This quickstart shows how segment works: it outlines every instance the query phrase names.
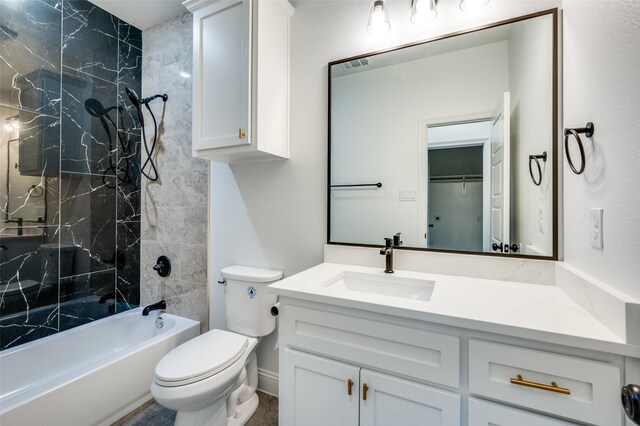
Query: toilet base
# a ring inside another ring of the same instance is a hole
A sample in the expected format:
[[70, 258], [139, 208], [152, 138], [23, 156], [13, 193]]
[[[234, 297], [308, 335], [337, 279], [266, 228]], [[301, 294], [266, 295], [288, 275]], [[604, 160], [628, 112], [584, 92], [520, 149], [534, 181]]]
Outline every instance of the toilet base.
[[220, 426], [227, 425], [227, 418], [226, 403], [225, 399], [219, 399], [213, 403], [196, 411], [178, 411], [175, 420], [174, 426], [192, 426], [196, 425], [201, 426]]
[[245, 402], [237, 406], [235, 416], [227, 418], [227, 426], [244, 426], [256, 411], [259, 404], [259, 398], [257, 394], [254, 394]]

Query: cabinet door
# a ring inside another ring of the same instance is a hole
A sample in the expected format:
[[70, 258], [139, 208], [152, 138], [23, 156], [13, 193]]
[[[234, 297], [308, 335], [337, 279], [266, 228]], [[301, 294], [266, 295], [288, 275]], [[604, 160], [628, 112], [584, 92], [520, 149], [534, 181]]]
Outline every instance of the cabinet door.
[[[288, 348], [281, 352], [280, 393], [280, 426], [354, 426], [358, 425], [359, 375], [359, 368], [339, 362], [295, 351]], [[349, 380], [351, 380], [351, 395], [348, 394], [349, 388]]]
[[469, 400], [469, 413], [468, 426], [569, 426], [573, 424], [545, 416], [506, 406], [476, 399], [472, 397]]
[[198, 9], [194, 14], [194, 101], [193, 105], [194, 145], [195, 150], [243, 145], [249, 143], [250, 107], [251, 51], [250, 47], [251, 33], [251, 0], [218, 0], [205, 7]]
[[[397, 425], [410, 426], [414, 425], [431, 426], [460, 426], [460, 399], [459, 395], [444, 391], [406, 380], [362, 369], [360, 376], [361, 387], [360, 412], [360, 426], [390, 426]], [[366, 400], [364, 392], [366, 384]]]

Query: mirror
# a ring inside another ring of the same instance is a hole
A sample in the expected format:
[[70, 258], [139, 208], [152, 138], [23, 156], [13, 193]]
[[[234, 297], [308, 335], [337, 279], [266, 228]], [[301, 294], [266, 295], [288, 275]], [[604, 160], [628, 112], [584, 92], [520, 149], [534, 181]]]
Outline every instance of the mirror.
[[[0, 135], [0, 150], [4, 151], [0, 156], [0, 200], [3, 228], [15, 228], [16, 233], [22, 235], [23, 227], [34, 227], [45, 224], [48, 215], [47, 208], [49, 203], [49, 180], [41, 170], [37, 170], [32, 167], [33, 158], [27, 150], [31, 140], [41, 134], [37, 121], [33, 119], [33, 114], [28, 113], [21, 113], [9, 107], [0, 107], [0, 117], [3, 126]], [[34, 229], [38, 234], [42, 231]]]
[[329, 215], [328, 240], [330, 244], [382, 245], [385, 238], [400, 232], [404, 247], [411, 248], [557, 259], [557, 8], [420, 43], [329, 63]]

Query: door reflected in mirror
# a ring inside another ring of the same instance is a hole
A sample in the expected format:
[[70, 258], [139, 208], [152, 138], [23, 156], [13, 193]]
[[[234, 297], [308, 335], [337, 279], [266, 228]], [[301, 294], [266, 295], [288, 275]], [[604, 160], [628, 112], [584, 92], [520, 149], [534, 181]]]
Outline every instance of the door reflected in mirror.
[[[555, 154], [557, 143], [557, 13], [555, 9], [492, 25], [488, 27], [384, 52], [329, 63], [330, 91], [330, 134], [329, 243], [380, 245], [385, 237], [401, 232], [405, 248], [492, 253], [557, 258], [557, 187]], [[529, 156], [549, 153], [540, 163], [540, 185], [529, 172]]]

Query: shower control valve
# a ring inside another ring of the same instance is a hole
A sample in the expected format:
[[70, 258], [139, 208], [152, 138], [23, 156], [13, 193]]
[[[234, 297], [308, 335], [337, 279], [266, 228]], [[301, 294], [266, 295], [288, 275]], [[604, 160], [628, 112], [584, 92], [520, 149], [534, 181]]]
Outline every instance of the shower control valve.
[[170, 275], [171, 271], [171, 264], [170, 259], [166, 256], [162, 256], [158, 257], [156, 265], [153, 266], [153, 269], [162, 277], [166, 277]]

